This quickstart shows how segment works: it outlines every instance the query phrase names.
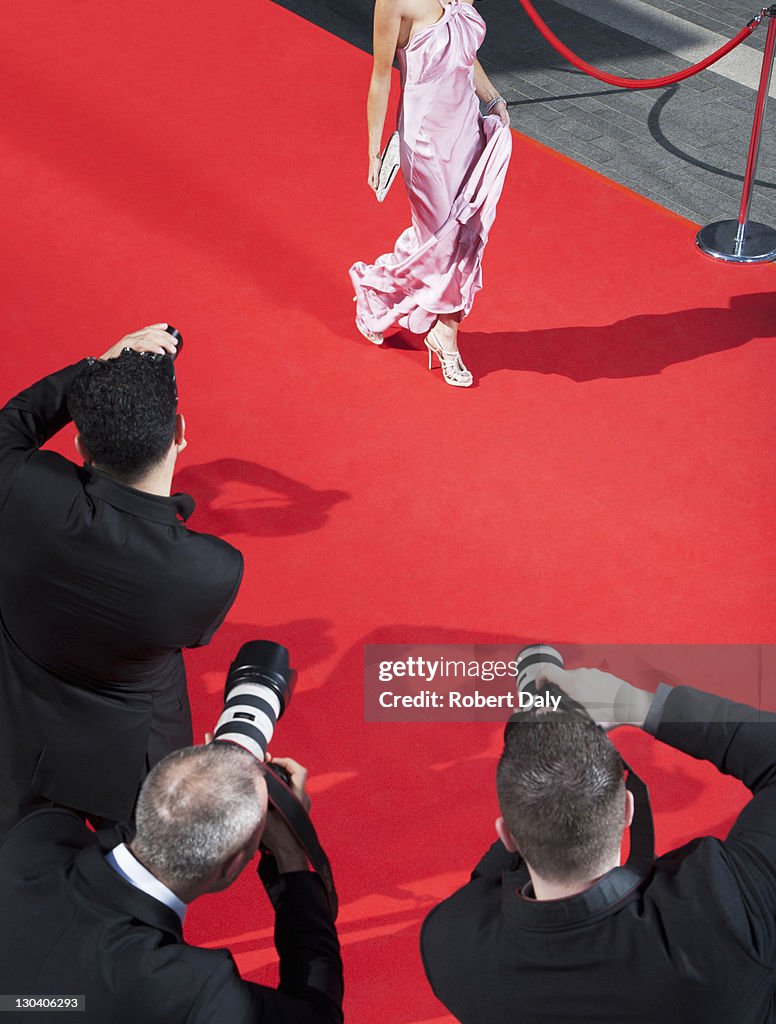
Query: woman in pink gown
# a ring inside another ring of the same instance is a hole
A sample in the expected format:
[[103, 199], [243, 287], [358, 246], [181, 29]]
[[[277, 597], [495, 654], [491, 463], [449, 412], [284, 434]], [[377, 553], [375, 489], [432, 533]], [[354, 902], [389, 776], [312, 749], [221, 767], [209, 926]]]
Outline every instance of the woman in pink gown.
[[[481, 258], [511, 155], [511, 135], [506, 104], [490, 83], [475, 55], [485, 36], [485, 23], [468, 0], [376, 0], [374, 20], [374, 63], [368, 99], [369, 185], [376, 190], [379, 171], [381, 143], [388, 103], [393, 58], [398, 55], [403, 92], [399, 116], [400, 164], [411, 206], [412, 224], [398, 239], [393, 252], [381, 256], [373, 265], [357, 262], [349, 269], [356, 296], [356, 326], [362, 334], [376, 344], [382, 343], [384, 330], [397, 323], [416, 333], [424, 333], [431, 368], [434, 355], [439, 359], [446, 382], [463, 388], [472, 384], [472, 375], [463, 364], [457, 346], [458, 326], [471, 309], [474, 296], [481, 286]], [[480, 100], [485, 104], [486, 117], [480, 115]]]

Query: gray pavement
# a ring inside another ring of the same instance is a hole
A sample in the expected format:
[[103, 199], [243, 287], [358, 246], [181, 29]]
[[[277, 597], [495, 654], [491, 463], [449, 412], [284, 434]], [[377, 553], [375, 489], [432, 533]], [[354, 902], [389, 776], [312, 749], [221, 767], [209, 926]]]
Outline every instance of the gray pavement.
[[[515, 129], [698, 224], [737, 218], [764, 46], [769, 18], [721, 63], [676, 85], [654, 90], [628, 90], [611, 87], [575, 69], [547, 43], [525, 13], [519, 0], [484, 0], [478, 8], [488, 24], [488, 35], [479, 55], [486, 71], [507, 101]], [[534, 7], [557, 36], [585, 61], [618, 76], [650, 78], [673, 73], [688, 66], [736, 34], [762, 8], [742, 5], [739, 0], [690, 3], [664, 0], [533, 0]], [[371, 4], [368, 0], [274, 0], [365, 51], [371, 52]], [[776, 228], [776, 99], [771, 98], [766, 113], [750, 218]], [[770, 96], [776, 96], [776, 74]]]

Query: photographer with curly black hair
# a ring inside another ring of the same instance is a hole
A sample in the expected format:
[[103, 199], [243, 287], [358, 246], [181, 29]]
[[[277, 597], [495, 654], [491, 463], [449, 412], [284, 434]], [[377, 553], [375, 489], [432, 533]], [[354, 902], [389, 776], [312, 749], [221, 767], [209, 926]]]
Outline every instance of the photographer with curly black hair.
[[[159, 323], [123, 337], [99, 359], [86, 359], [48, 376], [12, 399], [0, 412], [0, 703], [0, 837], [24, 814], [40, 806], [62, 805], [103, 821], [130, 818], [142, 777], [165, 753], [191, 743], [191, 722], [182, 649], [208, 643], [236, 596], [242, 573], [241, 553], [222, 540], [189, 530], [184, 524], [195, 506], [189, 495], [171, 493], [173, 470], [186, 441], [173, 366], [177, 340]], [[54, 452], [39, 449], [73, 417], [77, 430], [76, 447], [84, 465], [78, 466]]]

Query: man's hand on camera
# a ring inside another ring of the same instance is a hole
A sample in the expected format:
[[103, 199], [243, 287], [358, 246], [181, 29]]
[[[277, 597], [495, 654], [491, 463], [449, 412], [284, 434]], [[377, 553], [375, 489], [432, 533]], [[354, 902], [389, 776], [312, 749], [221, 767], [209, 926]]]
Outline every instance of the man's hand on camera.
[[100, 359], [106, 360], [116, 358], [126, 349], [131, 349], [140, 353], [147, 352], [151, 353], [175, 355], [177, 347], [173, 338], [165, 329], [168, 325], [164, 323], [148, 326], [127, 335], [108, 349]]
[[557, 685], [574, 700], [583, 705], [593, 719], [606, 729], [626, 724], [642, 727], [651, 706], [653, 694], [639, 689], [611, 674], [597, 669], [582, 669], [566, 670], [549, 664], [542, 669], [540, 679]]
[[[267, 816], [267, 821], [261, 842], [274, 857], [280, 874], [310, 870], [306, 854], [294, 835], [279, 814], [270, 807]], [[272, 757], [271, 762], [283, 768], [290, 774], [290, 787], [304, 808], [308, 813], [311, 803], [310, 798], [305, 789], [308, 771], [292, 758]]]

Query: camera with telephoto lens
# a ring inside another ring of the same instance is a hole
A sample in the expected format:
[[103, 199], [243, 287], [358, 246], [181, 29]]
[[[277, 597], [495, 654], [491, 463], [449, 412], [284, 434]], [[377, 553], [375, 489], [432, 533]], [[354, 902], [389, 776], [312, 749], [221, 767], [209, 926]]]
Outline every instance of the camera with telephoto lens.
[[[296, 671], [290, 668], [288, 650], [280, 644], [265, 640], [254, 640], [243, 645], [229, 668], [225, 685], [225, 704], [213, 734], [213, 743], [230, 743], [242, 748], [261, 763], [266, 763], [267, 750], [277, 723], [289, 704], [296, 680]], [[333, 918], [337, 917], [338, 899], [329, 861], [321, 845], [300, 794], [296, 789], [291, 774], [279, 764], [268, 762], [264, 774], [270, 808], [291, 833], [315, 872], [322, 879]], [[272, 846], [262, 841], [260, 848], [264, 854], [272, 854]]]
[[544, 668], [548, 665], [564, 668], [563, 656], [554, 648], [546, 644], [532, 644], [520, 650], [516, 656], [516, 682], [518, 694], [529, 694], [535, 697], [544, 696], [547, 707], [546, 697], [551, 696], [558, 710], [580, 714], [587, 718], [592, 718], [586, 708], [567, 694], [555, 684], [541, 679]]
[[169, 358], [174, 363], [183, 348], [183, 337], [180, 331], [170, 324], [162, 329], [170, 335], [175, 342], [176, 348], [174, 354], [146, 352], [142, 355], [151, 362], [157, 364], [161, 363], [165, 358]]
[[518, 692], [537, 692], [537, 681], [541, 675], [544, 665], [548, 664], [563, 668], [564, 664], [562, 656], [555, 648], [545, 644], [532, 644], [520, 650], [516, 656], [517, 680], [517, 686]]
[[230, 666], [225, 683], [224, 706], [213, 735], [214, 742], [228, 742], [241, 747], [261, 762], [265, 762], [267, 749], [278, 721], [288, 706], [296, 680], [296, 671], [290, 668], [288, 650], [280, 644], [265, 640], [256, 640], [244, 644]]
[[180, 331], [170, 324], [169, 324], [163, 329], [172, 337], [176, 344], [176, 353], [171, 357], [174, 361], [182, 350], [183, 344], [183, 337]]

